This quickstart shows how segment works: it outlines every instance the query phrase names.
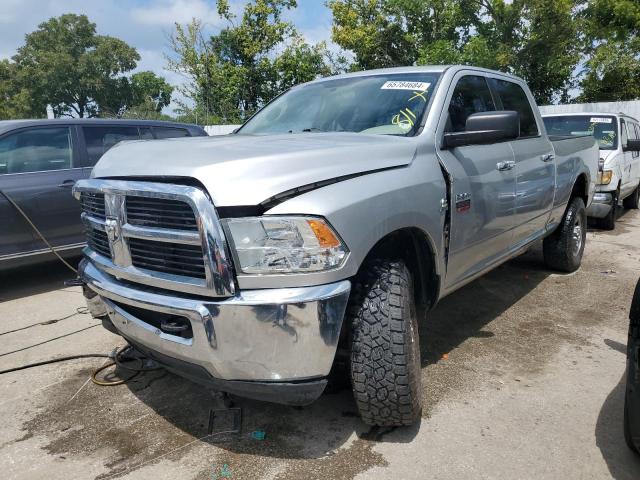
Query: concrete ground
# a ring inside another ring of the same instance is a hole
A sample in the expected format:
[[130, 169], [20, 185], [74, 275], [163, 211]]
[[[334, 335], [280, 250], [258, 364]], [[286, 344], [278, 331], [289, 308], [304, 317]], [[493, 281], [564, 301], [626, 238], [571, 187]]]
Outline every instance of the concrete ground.
[[[163, 371], [144, 374], [119, 387], [98, 387], [89, 381], [90, 372], [105, 362], [104, 358], [83, 359], [0, 375], [0, 477], [10, 479], [106, 478], [201, 479], [374, 479], [379, 478], [462, 479], [543, 479], [640, 478], [640, 460], [624, 446], [622, 416], [627, 319], [633, 288], [640, 274], [640, 212], [626, 212], [614, 232], [590, 231], [582, 269], [573, 275], [556, 275], [544, 269], [539, 248], [515, 259], [442, 301], [422, 325], [424, 412], [421, 423], [412, 428], [385, 430], [369, 429], [358, 420], [349, 390], [327, 393], [314, 405], [300, 409], [244, 400], [239, 401], [244, 410], [243, 433], [207, 436], [208, 410], [216, 402], [207, 390]], [[49, 322], [72, 314], [84, 304], [78, 288], [63, 288], [62, 283], [70, 274], [55, 264], [0, 275], [0, 369], [70, 354], [109, 352], [124, 343], [97, 325], [88, 315], [78, 314], [56, 322]], [[265, 440], [255, 440], [249, 433], [258, 430], [266, 432]]]

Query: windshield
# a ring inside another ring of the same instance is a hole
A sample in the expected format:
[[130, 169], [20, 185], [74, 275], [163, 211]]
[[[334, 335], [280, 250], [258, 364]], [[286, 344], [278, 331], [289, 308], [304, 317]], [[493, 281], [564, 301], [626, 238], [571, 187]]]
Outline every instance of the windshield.
[[317, 82], [296, 87], [276, 99], [260, 111], [239, 130], [238, 134], [256, 134], [260, 135], [311, 132], [354, 132], [372, 134], [403, 135], [411, 135], [416, 132], [424, 115], [439, 77], [439, 73], [409, 73], [360, 76]]
[[617, 149], [617, 122], [615, 116], [599, 115], [569, 115], [565, 116], [556, 116], [543, 118], [547, 131], [548, 135], [568, 135], [572, 136], [593, 135], [599, 143], [599, 148], [603, 150], [613, 150]]

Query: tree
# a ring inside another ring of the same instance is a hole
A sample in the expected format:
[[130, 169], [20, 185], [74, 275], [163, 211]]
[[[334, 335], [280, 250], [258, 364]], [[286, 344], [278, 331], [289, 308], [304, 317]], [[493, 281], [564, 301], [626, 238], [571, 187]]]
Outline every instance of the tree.
[[17, 67], [14, 63], [7, 60], [0, 60], [0, 120], [22, 118], [44, 117], [46, 114], [45, 108], [39, 109], [35, 108], [31, 100], [29, 93], [21, 84]]
[[538, 102], [546, 103], [565, 94], [571, 86], [572, 73], [579, 60], [579, 46], [577, 25], [573, 18], [577, 9], [576, 0], [438, 0], [330, 0], [329, 4], [334, 16], [332, 38], [340, 46], [354, 53], [357, 68], [373, 68], [419, 64], [466, 64], [501, 70], [521, 76], [528, 81]]
[[148, 104], [147, 97], [155, 104], [154, 109], [157, 113], [171, 101], [172, 88], [164, 79], [149, 72], [141, 72], [133, 75], [130, 80], [124, 75], [135, 68], [140, 57], [136, 49], [116, 38], [96, 34], [96, 26], [84, 15], [66, 14], [41, 23], [35, 31], [26, 35], [25, 42], [13, 58], [15, 63], [14, 82], [20, 92], [28, 92], [32, 111], [44, 112], [47, 104], [52, 106], [56, 116], [94, 117], [99, 116], [122, 116], [127, 109], [137, 105]]
[[202, 21], [197, 19], [185, 26], [177, 24], [175, 32], [170, 39], [172, 54], [167, 57], [168, 68], [185, 76], [189, 80], [180, 89], [184, 96], [192, 100], [195, 106], [182, 105], [182, 113], [191, 117], [198, 117], [208, 123], [241, 123], [275, 96], [296, 83], [307, 81], [332, 72], [332, 63], [324, 44], [310, 46], [298, 35], [293, 26], [282, 17], [284, 11], [296, 7], [296, 0], [253, 0], [246, 4], [239, 20], [231, 13], [227, 0], [218, 0], [218, 15], [227, 21], [227, 26], [215, 35], [205, 38]]
[[578, 100], [586, 102], [631, 100], [640, 98], [640, 3], [636, 0], [589, 0], [583, 14], [585, 24], [586, 48], [587, 58], [581, 82], [582, 91]]

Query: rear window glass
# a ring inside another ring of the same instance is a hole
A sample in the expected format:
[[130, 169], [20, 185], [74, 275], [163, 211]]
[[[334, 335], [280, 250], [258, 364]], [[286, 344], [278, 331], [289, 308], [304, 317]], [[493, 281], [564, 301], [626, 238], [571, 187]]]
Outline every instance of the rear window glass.
[[539, 135], [539, 131], [536, 122], [535, 116], [530, 102], [522, 87], [515, 83], [496, 79], [492, 79], [493, 85], [501, 101], [503, 110], [508, 110], [515, 111], [519, 114], [520, 120], [520, 137], [530, 137]]
[[92, 126], [83, 128], [84, 135], [87, 149], [88, 157], [90, 165], [94, 165], [100, 158], [106, 152], [117, 143], [124, 140], [135, 140], [139, 139], [137, 127], [133, 126]]
[[181, 137], [189, 137], [189, 132], [185, 129], [181, 128], [161, 127], [154, 127], [153, 129], [157, 139], [161, 139]]

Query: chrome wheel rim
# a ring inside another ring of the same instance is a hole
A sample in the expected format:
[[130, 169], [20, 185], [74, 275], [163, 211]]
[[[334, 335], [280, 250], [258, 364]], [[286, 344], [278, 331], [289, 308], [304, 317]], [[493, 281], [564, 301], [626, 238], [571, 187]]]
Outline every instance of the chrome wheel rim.
[[581, 218], [577, 218], [573, 228], [572, 234], [573, 246], [573, 252], [574, 256], [579, 255], [583, 244], [583, 229], [582, 222]]

